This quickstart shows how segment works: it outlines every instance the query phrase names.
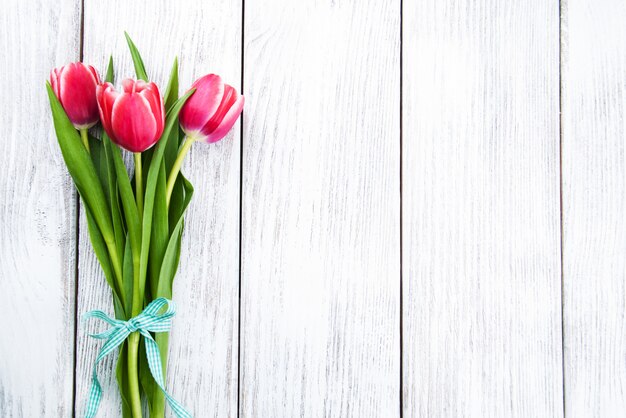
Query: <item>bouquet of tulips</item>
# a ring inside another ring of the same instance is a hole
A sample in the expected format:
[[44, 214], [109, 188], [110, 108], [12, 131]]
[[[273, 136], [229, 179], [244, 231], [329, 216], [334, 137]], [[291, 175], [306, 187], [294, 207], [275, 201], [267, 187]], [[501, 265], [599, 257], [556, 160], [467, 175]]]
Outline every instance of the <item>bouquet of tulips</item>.
[[[58, 142], [65, 162], [83, 202], [91, 243], [112, 292], [115, 318], [110, 318], [101, 311], [91, 311], [86, 316], [106, 321], [112, 327], [93, 337], [106, 340], [97, 358], [86, 412], [87, 417], [95, 416], [102, 393], [95, 368], [102, 357], [119, 348], [116, 375], [122, 400], [123, 417], [142, 417], [142, 392], [147, 398], [151, 417], [164, 417], [166, 401], [178, 417], [190, 417], [189, 413], [166, 392], [164, 378], [168, 349], [168, 333], [175, 310], [172, 299], [172, 285], [180, 258], [183, 217], [193, 193], [192, 185], [181, 173], [181, 164], [194, 142], [217, 142], [226, 135], [242, 112], [244, 97], [212, 73], [198, 79], [182, 97], [178, 97], [178, 65], [176, 59], [163, 97], [155, 83], [149, 81], [141, 56], [130, 38], [126, 35], [138, 80], [123, 79], [121, 91], [115, 90], [112, 58], [103, 83], [94, 67], [77, 62], [52, 70], [47, 88]], [[120, 148], [132, 152], [135, 172], [130, 177]], [[94, 136], [88, 131], [100, 121], [104, 131]]]

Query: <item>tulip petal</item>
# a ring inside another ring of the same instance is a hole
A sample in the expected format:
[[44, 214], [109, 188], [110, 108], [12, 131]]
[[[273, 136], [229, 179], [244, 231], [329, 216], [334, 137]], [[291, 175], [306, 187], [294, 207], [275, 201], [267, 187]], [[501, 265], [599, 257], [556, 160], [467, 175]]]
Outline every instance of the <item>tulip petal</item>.
[[107, 82], [98, 86], [97, 85], [96, 93], [100, 115], [101, 122], [108, 136], [115, 142], [116, 140], [114, 136], [111, 124], [111, 117], [113, 106], [119, 95], [111, 83]]
[[98, 106], [96, 100], [96, 89], [98, 78], [90, 68], [82, 63], [78, 62], [67, 65], [55, 72], [56, 78], [53, 83], [53, 88], [67, 115], [77, 129], [89, 128], [97, 123], [98, 119]]
[[89, 70], [93, 77], [94, 82], [98, 85], [100, 84], [100, 81], [99, 76], [97, 72], [94, 67], [90, 65], [86, 65], [87, 69]]
[[243, 109], [244, 103], [245, 101], [244, 96], [240, 95], [232, 105], [224, 116], [218, 127], [206, 137], [205, 141], [209, 143], [213, 143], [218, 141], [222, 139], [230, 130], [233, 126], [237, 120]]
[[117, 144], [132, 152], [142, 152], [154, 145], [159, 138], [158, 131], [158, 124], [147, 99], [141, 95], [137, 94], [133, 94], [123, 93], [118, 97], [113, 106], [111, 120], [111, 125]]
[[135, 80], [128, 78], [127, 78], [122, 81], [122, 88], [124, 93], [132, 93], [135, 86]]
[[59, 69], [56, 68], [51, 71], [50, 76], [50, 80], [51, 86], [55, 95], [56, 95], [58, 99], [60, 95], [59, 86], [59, 77], [60, 71], [64, 68], [62, 67]]
[[208, 135], [218, 128], [225, 115], [237, 99], [237, 92], [233, 87], [229, 85], [225, 85], [224, 88], [225, 88], [220, 105], [213, 115], [202, 128], [201, 130], [204, 135]]
[[144, 84], [145, 84], [145, 88], [142, 88], [139, 94], [147, 100], [150, 105], [152, 111], [157, 121], [158, 129], [157, 128], [159, 137], [163, 131], [164, 121], [164, 108], [160, 94], [158, 88], [154, 82], [146, 83], [140, 80]]
[[186, 103], [180, 113], [180, 122], [183, 130], [187, 133], [201, 130], [204, 125], [208, 122], [218, 109], [223, 97], [225, 85], [219, 75], [209, 74], [197, 80], [191, 87], [197, 89]]

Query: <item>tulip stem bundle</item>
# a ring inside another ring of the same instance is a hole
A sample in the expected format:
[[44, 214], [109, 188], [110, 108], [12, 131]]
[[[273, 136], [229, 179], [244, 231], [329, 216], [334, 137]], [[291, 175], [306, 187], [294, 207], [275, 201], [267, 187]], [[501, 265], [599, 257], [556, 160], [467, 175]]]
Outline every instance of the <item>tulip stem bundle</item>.
[[[138, 80], [126, 79], [122, 81], [122, 91], [117, 91], [113, 85], [113, 62], [109, 60], [105, 82], [101, 82], [95, 68], [81, 63], [73, 63], [52, 71], [47, 88], [58, 142], [65, 162], [82, 200], [93, 249], [112, 292], [115, 317], [127, 333], [112, 346], [110, 340], [101, 348], [120, 346], [116, 374], [122, 401], [123, 418], [142, 418], [142, 396], [146, 395], [151, 418], [164, 418], [166, 402], [178, 417], [191, 417], [181, 405], [165, 394], [164, 374], [167, 361], [169, 324], [152, 328], [138, 328], [135, 324], [150, 309], [151, 303], [171, 299], [173, 282], [180, 259], [185, 212], [191, 200], [194, 188], [181, 172], [182, 162], [195, 142], [217, 142], [226, 136], [242, 112], [244, 98], [218, 76], [211, 74], [198, 79], [182, 97], [178, 98], [178, 61], [174, 62], [165, 95], [161, 95], [155, 83], [149, 82], [143, 61], [136, 47], [126, 35]], [[86, 415], [93, 418], [97, 412], [101, 389], [95, 374]], [[120, 148], [134, 154], [134, 189]], [[98, 123], [102, 124], [101, 139], [91, 135], [88, 130]], [[115, 333], [105, 332], [99, 338], [110, 336]]]

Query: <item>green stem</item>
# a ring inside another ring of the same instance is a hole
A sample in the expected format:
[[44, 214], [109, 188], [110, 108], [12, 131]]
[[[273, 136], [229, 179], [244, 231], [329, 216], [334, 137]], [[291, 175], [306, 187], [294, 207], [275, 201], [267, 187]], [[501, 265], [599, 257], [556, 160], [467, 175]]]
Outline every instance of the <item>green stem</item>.
[[[133, 418], [142, 418], [141, 395], [139, 389], [139, 374], [138, 361], [140, 337], [139, 332], [134, 332], [129, 336], [128, 349], [128, 363], [129, 393], [131, 409]], [[135, 317], [140, 314], [142, 307], [143, 295], [140, 294], [140, 268], [138, 255], [135, 254], [133, 262], [133, 288], [131, 313], [130, 317]]]
[[128, 377], [130, 404], [131, 412], [133, 418], [141, 418], [142, 414], [141, 395], [140, 396], [138, 373], [138, 357], [140, 337], [139, 332], [134, 332], [129, 336], [128, 347]]
[[[129, 392], [131, 413], [133, 418], [142, 418], [141, 396], [139, 388], [139, 374], [138, 361], [140, 337], [139, 332], [134, 332], [129, 336], [128, 347], [128, 374]], [[140, 257], [139, 253], [133, 252], [133, 289], [132, 296], [131, 313], [130, 317], [133, 318], [140, 314], [142, 308], [143, 296], [140, 292]], [[144, 197], [143, 188], [143, 177], [142, 170], [141, 153], [134, 153], [135, 174], [135, 189], [137, 205], [140, 221], [143, 217], [143, 201]]]
[[88, 135], [88, 129], [84, 128], [86, 129], [80, 129], [80, 135], [83, 143], [88, 153], [90, 153], [90, 149]]
[[[141, 418], [142, 414], [141, 395], [139, 387], [139, 370], [138, 363], [140, 336], [139, 332], [134, 332], [129, 336], [128, 347], [128, 377], [130, 404], [131, 413], [133, 418]], [[131, 318], [135, 317], [141, 313], [143, 301], [143, 296], [140, 292], [140, 255], [137, 253], [133, 253], [133, 287], [131, 309]], [[143, 217], [143, 202], [144, 198], [141, 153], [134, 153], [135, 174], [135, 190], [137, 206], [140, 221]]]
[[136, 198], [140, 219], [143, 217], [143, 198], [144, 200], [143, 187], [142, 164], [141, 159], [141, 153], [134, 153], [135, 171]]
[[195, 140], [189, 137], [186, 137], [184, 142], [178, 155], [173, 165], [170, 173], [168, 177], [166, 191], [166, 202], [168, 209], [171, 198], [171, 195], [179, 172], [181, 168], [183, 160], [190, 149]]

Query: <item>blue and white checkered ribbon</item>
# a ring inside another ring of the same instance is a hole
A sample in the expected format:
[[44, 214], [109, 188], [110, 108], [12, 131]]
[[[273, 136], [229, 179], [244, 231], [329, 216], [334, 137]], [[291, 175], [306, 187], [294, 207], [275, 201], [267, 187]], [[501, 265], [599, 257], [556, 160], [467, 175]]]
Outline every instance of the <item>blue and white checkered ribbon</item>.
[[[167, 401], [172, 409], [179, 418], [192, 418], [191, 414], [169, 395], [166, 391], [158, 345], [149, 332], [168, 332], [171, 327], [171, 320], [175, 313], [175, 303], [164, 298], [158, 298], [150, 303], [139, 315], [127, 321], [112, 319], [100, 310], [89, 311], [84, 315], [83, 320], [94, 318], [102, 320], [113, 326], [105, 332], [89, 335], [94, 338], [107, 340], [101, 349], [94, 365], [92, 381], [85, 418], [91, 418], [95, 417], [102, 395], [102, 389], [97, 377], [96, 367], [99, 362], [125, 341], [131, 333], [138, 331], [144, 338], [148, 363], [152, 376], [164, 393]], [[157, 313], [167, 304], [167, 310], [162, 314]]]

